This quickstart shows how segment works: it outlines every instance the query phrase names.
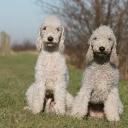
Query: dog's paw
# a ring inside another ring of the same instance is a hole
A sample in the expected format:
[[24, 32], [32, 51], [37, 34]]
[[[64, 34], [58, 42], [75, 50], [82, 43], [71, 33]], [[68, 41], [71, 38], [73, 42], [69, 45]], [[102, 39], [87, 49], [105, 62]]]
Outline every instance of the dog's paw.
[[83, 113], [79, 112], [72, 112], [71, 115], [72, 116], [75, 118], [80, 119], [80, 120], [83, 119], [84, 116]]
[[30, 111], [30, 110], [29, 106], [26, 106], [22, 109], [25, 110]]
[[48, 100], [46, 104], [46, 112], [48, 113], [55, 112], [55, 107], [54, 109], [55, 104], [56, 103], [51, 101], [51, 100]]
[[103, 118], [104, 117], [104, 113], [102, 112], [98, 112], [90, 111], [89, 114], [90, 117], [95, 118]]
[[119, 121], [120, 119], [119, 115], [112, 115], [112, 114], [109, 116], [107, 116], [108, 121]]
[[22, 109], [25, 111], [32, 111], [33, 115], [34, 114], [40, 113], [38, 111], [32, 110], [31, 109], [29, 106], [26, 106]]
[[60, 107], [60, 106], [55, 104], [54, 109], [56, 114], [59, 114], [64, 115], [65, 114], [65, 110], [64, 107]]

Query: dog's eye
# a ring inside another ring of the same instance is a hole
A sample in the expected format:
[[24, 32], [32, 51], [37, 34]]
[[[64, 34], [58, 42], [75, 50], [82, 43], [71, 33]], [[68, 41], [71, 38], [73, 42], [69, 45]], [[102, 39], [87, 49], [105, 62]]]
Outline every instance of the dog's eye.
[[61, 29], [59, 26], [57, 29], [58, 32], [62, 30]]
[[45, 27], [44, 25], [43, 30], [46, 30], [46, 26]]
[[97, 40], [97, 37], [94, 37], [93, 40]]
[[111, 41], [112, 41], [112, 38], [109, 37], [108, 40]]

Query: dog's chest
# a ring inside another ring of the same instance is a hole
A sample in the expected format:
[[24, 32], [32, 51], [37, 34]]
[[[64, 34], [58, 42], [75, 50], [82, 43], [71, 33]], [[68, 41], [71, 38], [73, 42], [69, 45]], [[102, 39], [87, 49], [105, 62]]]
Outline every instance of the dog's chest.
[[58, 61], [57, 63], [58, 59], [59, 58], [52, 56], [54, 57], [51, 56], [47, 58], [46, 57], [44, 64], [45, 62], [45, 66], [43, 67], [45, 71], [45, 72], [49, 78], [50, 76], [54, 77], [52, 76], [55, 75], [58, 71], [58, 67], [57, 69], [58, 63], [57, 65]]
[[93, 75], [91, 76], [93, 89], [92, 88], [91, 97], [91, 101], [94, 102], [104, 102], [106, 99], [109, 93], [111, 88], [112, 88], [112, 81], [114, 80], [112, 80], [114, 76], [112, 75], [114, 75], [112, 70], [110, 66], [109, 65], [106, 65], [102, 66], [94, 66], [93, 69]]
[[45, 69], [44, 68], [45, 72], [44, 70], [45, 74], [46, 80], [45, 78], [46, 82], [45, 80], [45, 85], [47, 89], [52, 89], [55, 85], [56, 83], [55, 82], [57, 79], [57, 73], [58, 71], [56, 66], [58, 65], [55, 64], [55, 60], [53, 61], [50, 57], [48, 62], [47, 60], [47, 65]]
[[62, 69], [65, 69], [65, 62], [63, 58], [61, 58], [61, 56], [57, 54], [52, 54], [44, 56], [43, 60], [44, 59], [42, 66], [42, 69], [44, 73], [44, 75], [42, 79], [46, 80], [45, 81], [45, 85], [47, 89], [54, 89], [55, 85], [56, 87], [56, 82], [60, 76], [60, 75], [64, 74], [64, 70]]

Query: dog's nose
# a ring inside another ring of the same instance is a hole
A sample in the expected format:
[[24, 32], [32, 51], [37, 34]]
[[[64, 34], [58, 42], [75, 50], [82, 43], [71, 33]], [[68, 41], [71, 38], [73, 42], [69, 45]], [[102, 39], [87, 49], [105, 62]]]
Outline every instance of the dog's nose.
[[99, 50], [102, 52], [105, 51], [105, 47], [101, 46], [100, 48], [99, 46]]
[[48, 39], [48, 41], [53, 41], [53, 37], [51, 36], [49, 36]]

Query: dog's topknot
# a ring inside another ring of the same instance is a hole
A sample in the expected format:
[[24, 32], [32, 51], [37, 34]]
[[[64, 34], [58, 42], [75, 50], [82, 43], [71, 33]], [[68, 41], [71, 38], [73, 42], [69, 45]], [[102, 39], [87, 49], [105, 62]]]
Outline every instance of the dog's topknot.
[[53, 16], [48, 16], [44, 18], [43, 25], [54, 26], [61, 26], [61, 22], [57, 16], [51, 15]]

